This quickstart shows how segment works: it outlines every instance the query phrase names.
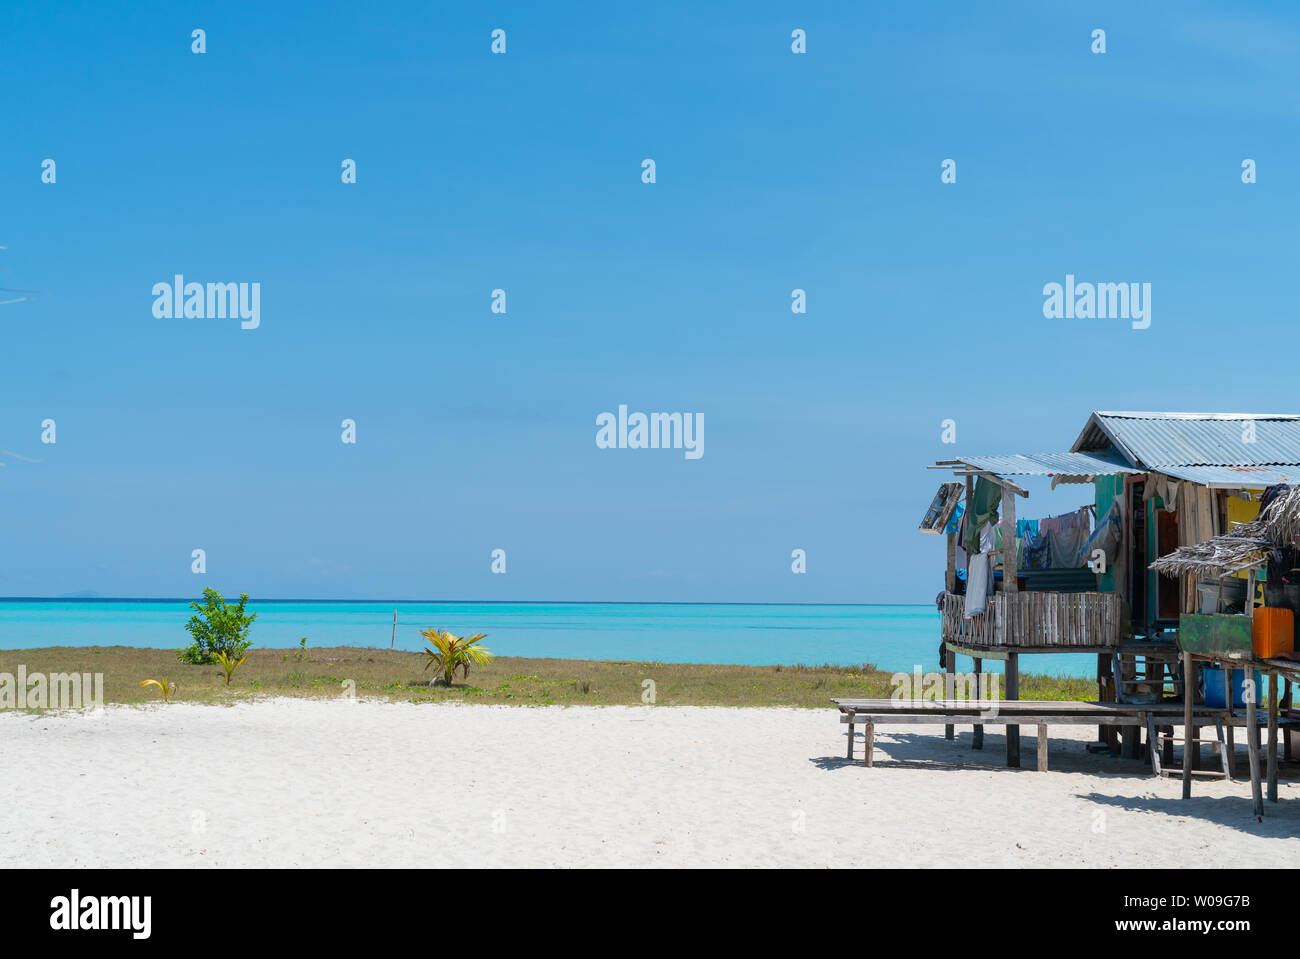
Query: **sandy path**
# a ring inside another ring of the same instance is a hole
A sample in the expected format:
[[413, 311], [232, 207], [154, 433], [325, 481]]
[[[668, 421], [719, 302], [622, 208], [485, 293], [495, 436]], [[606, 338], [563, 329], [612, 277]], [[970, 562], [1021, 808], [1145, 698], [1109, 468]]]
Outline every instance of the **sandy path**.
[[938, 729], [898, 727], [878, 733], [875, 769], [844, 761], [844, 734], [833, 710], [425, 705], [282, 699], [230, 707], [176, 704], [144, 708], [110, 707], [97, 715], [0, 715], [0, 866], [457, 866], [798, 866], [1013, 865], [1188, 866], [1300, 864], [1300, 783], [1282, 781], [1280, 805], [1268, 804], [1263, 825], [1250, 816], [1249, 783], [1197, 782], [1193, 801], [1180, 801], [1180, 782], [1154, 779], [1137, 762], [1087, 755], [1081, 742], [1091, 731], [1059, 727], [1052, 739], [1052, 772], [1036, 773], [1032, 735], [1023, 736], [1024, 771], [1001, 769], [1004, 737], [989, 731], [983, 753], [971, 751], [969, 727], [951, 744]]

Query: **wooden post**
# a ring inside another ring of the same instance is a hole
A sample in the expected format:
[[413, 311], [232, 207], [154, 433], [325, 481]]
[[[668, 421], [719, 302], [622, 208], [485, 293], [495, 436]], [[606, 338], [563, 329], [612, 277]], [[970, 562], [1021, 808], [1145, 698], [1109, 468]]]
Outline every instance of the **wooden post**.
[[1159, 740], [1158, 730], [1152, 713], [1147, 713], [1147, 720], [1149, 756], [1150, 765], [1153, 775], [1161, 776], [1161, 758], [1159, 754], [1158, 744]]
[[874, 743], [874, 721], [869, 721], [865, 724], [864, 731], [864, 765], [869, 768], [872, 764]]
[[[1099, 693], [1099, 701], [1106, 702], [1116, 702], [1113, 668], [1113, 662], [1111, 654], [1102, 653], [1097, 656], [1098, 665], [1097, 670]], [[1106, 724], [1098, 726], [1099, 740], [1113, 753], [1118, 753], [1116, 727], [1110, 724]]]
[[[1122, 758], [1141, 759], [1140, 736], [1140, 727], [1129, 725], [1117, 728], [1114, 735], [1118, 736], [1119, 754]], [[1114, 702], [1126, 702], [1124, 661], [1117, 649], [1112, 655], [1112, 677], [1115, 693]], [[1133, 663], [1136, 678], [1136, 656]]]
[[1037, 749], [1038, 771], [1043, 772], [1048, 771], [1048, 725], [1039, 723], [1037, 729]]
[[[974, 495], [975, 479], [973, 475], [967, 475], [965, 479], [966, 484], [965, 495], [965, 512], [966, 524], [969, 529], [974, 521], [974, 517], [972, 507]], [[974, 533], [978, 538], [978, 529]], [[960, 544], [965, 547], [965, 543]]]
[[1226, 744], [1224, 733], [1224, 725], [1222, 719], [1216, 717], [1215, 725], [1222, 772], [1225, 781], [1231, 781], [1233, 777], [1227, 753]]
[[393, 616], [392, 636], [390, 642], [390, 650], [395, 648], [395, 632], [397, 621], [397, 612], [395, 609]]
[[[1006, 632], [1007, 642], [1011, 644], [1022, 641], [1022, 637], [1016, 635], [1013, 625], [1020, 620], [1014, 613], [1018, 590], [1017, 577], [1016, 518], [1015, 493], [1003, 486], [1001, 498], [1001, 521], [1003, 536], [1004, 606], [1007, 616]], [[1007, 700], [1019, 700], [1018, 664], [1018, 653], [1009, 653], [1006, 662]], [[1008, 766], [1018, 768], [1020, 764], [1019, 726], [1008, 726], [1006, 732]]]
[[1184, 692], [1184, 742], [1182, 798], [1186, 799], [1191, 798], [1192, 759], [1190, 735], [1192, 722], [1194, 687], [1194, 665], [1191, 652], [1183, 651]]
[[1253, 618], [1255, 590], [1255, 569], [1251, 568], [1248, 572], [1247, 579], [1247, 594], [1245, 608], [1245, 613], [1248, 618]]
[[[1006, 686], [1005, 699], [1009, 701], [1019, 700], [1018, 653], [1008, 652], [1006, 662]], [[1020, 756], [1019, 725], [1007, 725], [1006, 731], [1007, 767], [1020, 768]]]
[[1277, 751], [1278, 715], [1278, 685], [1276, 673], [1270, 673], [1268, 677], [1269, 685], [1268, 722], [1268, 741], [1267, 762], [1268, 796], [1269, 801], [1276, 803], [1278, 799], [1277, 777], [1278, 773]]
[[[978, 699], [982, 697], [982, 658], [973, 658], [973, 670], [975, 681], [976, 695]], [[984, 730], [982, 724], [975, 724], [973, 727], [973, 743], [972, 748], [980, 751], [983, 747]]]
[[851, 762], [853, 758], [854, 738], [855, 733], [854, 728], [854, 724], [855, 714], [851, 709], [847, 715], [848, 739], [846, 758]]
[[1247, 742], [1252, 788], [1253, 810], [1258, 819], [1262, 822], [1263, 804], [1260, 775], [1259, 736], [1256, 701], [1258, 693], [1253, 687], [1253, 668], [1247, 678], [1248, 683], [1246, 700]]
[[[1017, 574], [1016, 512], [1015, 503], [1016, 494], [1004, 486], [1001, 493], [1000, 522], [1002, 529], [1003, 548], [1003, 567], [1004, 571], [1003, 590], [1009, 597], [1018, 591]], [[1012, 611], [1012, 602], [1008, 598], [1006, 608], [1010, 622], [1007, 626], [1009, 643], [1017, 641], [1012, 639], [1011, 624], [1016, 621]]]
[[[943, 661], [945, 673], [945, 699], [951, 700], [955, 693], [954, 677], [956, 658], [956, 653], [945, 646]], [[967, 474], [965, 481], [964, 515], [968, 530], [974, 522], [972, 507], [974, 497], [975, 477]], [[956, 579], [955, 570], [955, 547], [958, 543], [956, 534], [950, 534], [948, 546], [948, 573], [947, 578], [949, 591], [955, 590]], [[945, 740], [955, 740], [955, 724], [944, 724]], [[966, 602], [970, 602], [968, 573]], [[967, 550], [968, 560], [967, 567], [969, 571], [969, 550]], [[965, 542], [960, 544], [965, 548]]]
[[[954, 674], [956, 655], [955, 651], [950, 648], [945, 643], [944, 652], [945, 687], [944, 694], [945, 700], [952, 700], [955, 692]], [[955, 739], [955, 724], [945, 724], [945, 740], [951, 740]]]
[[1225, 749], [1227, 756], [1227, 765], [1229, 778], [1233, 778], [1235, 774], [1234, 770], [1235, 758], [1235, 741], [1233, 728], [1230, 721], [1233, 715], [1234, 705], [1232, 686], [1232, 671], [1230, 662], [1221, 662], [1220, 665], [1223, 669], [1225, 704], [1229, 721], [1226, 728], [1226, 740]]
[[956, 561], [957, 531], [946, 533], [946, 546], [947, 552], [945, 582], [945, 590], [950, 593], [954, 593], [956, 586]]

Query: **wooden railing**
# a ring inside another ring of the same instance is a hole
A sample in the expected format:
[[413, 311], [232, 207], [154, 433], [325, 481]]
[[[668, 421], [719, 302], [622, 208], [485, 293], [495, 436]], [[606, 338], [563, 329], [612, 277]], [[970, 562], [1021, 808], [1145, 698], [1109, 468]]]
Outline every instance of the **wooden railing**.
[[964, 618], [965, 596], [944, 594], [942, 612], [942, 637], [945, 641], [972, 646], [1003, 646], [1036, 648], [1105, 647], [1118, 646], [1120, 633], [1120, 599], [1115, 593], [1063, 593], [1034, 591], [1009, 594], [998, 593], [988, 598], [985, 612], [969, 619]]

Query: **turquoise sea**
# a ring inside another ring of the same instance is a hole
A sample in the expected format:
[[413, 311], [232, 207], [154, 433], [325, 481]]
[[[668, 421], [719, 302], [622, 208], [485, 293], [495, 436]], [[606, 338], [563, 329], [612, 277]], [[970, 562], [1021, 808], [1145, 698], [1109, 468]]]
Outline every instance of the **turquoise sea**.
[[[406, 650], [420, 649], [420, 628], [438, 627], [457, 633], [488, 633], [484, 645], [498, 655], [697, 663], [847, 665], [869, 663], [888, 671], [911, 672], [917, 665], [927, 671], [938, 668], [939, 615], [934, 606], [846, 605], [561, 603], [523, 603], [251, 600], [249, 608], [259, 614], [250, 634], [257, 648], [289, 648], [305, 635], [310, 646], [364, 646], [388, 648], [393, 639], [393, 613], [397, 613], [395, 647]], [[177, 648], [189, 642], [184, 626], [191, 614], [187, 600], [80, 600], [0, 599], [0, 650], [60, 645]], [[1021, 672], [1094, 677], [1097, 663], [1094, 655], [1038, 655], [1022, 657]], [[960, 660], [958, 668], [969, 668], [969, 660]]]

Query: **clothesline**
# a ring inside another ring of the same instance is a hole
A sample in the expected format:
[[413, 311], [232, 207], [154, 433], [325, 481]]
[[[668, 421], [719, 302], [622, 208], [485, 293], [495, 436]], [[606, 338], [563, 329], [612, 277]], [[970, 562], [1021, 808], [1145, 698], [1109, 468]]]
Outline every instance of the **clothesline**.
[[1086, 504], [1078, 508], [1056, 516], [1041, 518], [1044, 519], [1060, 519], [1066, 517], [1072, 516], [1080, 512], [1087, 511], [1096, 516], [1096, 504]]

